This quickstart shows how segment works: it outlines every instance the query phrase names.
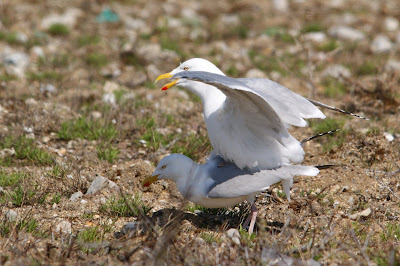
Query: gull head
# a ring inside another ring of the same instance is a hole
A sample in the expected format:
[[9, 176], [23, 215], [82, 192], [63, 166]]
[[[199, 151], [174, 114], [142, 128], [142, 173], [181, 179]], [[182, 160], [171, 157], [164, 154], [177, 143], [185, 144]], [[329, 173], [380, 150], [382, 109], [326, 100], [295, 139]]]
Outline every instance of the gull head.
[[155, 170], [151, 176], [146, 178], [142, 183], [143, 187], [148, 187], [154, 182], [161, 179], [166, 179], [175, 181], [177, 183], [181, 181], [185, 181], [185, 179], [189, 176], [192, 169], [195, 164], [191, 159], [181, 154], [171, 154], [171, 155], [164, 157], [158, 164]]
[[[205, 59], [199, 58], [192, 58], [182, 63], [176, 68], [170, 72], [158, 76], [155, 82], [158, 82], [159, 80], [173, 77], [174, 75], [183, 71], [201, 71], [208, 72], [216, 74], [225, 75], [221, 70], [212, 63]], [[182, 81], [179, 79], [177, 79], [165, 85], [161, 90], [166, 90], [171, 87], [175, 85], [180, 85], [178, 84]]]

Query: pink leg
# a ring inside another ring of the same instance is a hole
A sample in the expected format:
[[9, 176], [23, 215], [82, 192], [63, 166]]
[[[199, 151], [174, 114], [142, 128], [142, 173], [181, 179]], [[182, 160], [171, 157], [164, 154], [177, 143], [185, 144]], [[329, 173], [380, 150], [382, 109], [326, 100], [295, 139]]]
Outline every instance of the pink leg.
[[[251, 235], [253, 231], [256, 219], [257, 213], [258, 215], [258, 210], [255, 205], [254, 202], [251, 206], [251, 212], [248, 216], [246, 220], [243, 224], [243, 228], [248, 228], [249, 234]], [[249, 227], [249, 223], [250, 221], [250, 225]]]

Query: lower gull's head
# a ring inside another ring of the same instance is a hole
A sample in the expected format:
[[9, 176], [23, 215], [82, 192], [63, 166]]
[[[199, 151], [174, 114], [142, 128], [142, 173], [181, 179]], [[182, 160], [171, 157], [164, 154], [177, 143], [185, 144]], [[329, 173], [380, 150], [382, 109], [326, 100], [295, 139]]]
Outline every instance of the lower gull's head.
[[[156, 82], [162, 79], [170, 78], [174, 75], [180, 72], [185, 71], [201, 71], [208, 72], [221, 75], [225, 75], [221, 70], [212, 63], [205, 59], [199, 58], [192, 58], [182, 63], [176, 68], [170, 72], [168, 73], [163, 74], [158, 77], [157, 76]], [[178, 85], [180, 81], [179, 79], [178, 79], [165, 85], [161, 90], [166, 90], [174, 85]]]
[[164, 157], [158, 164], [155, 170], [151, 176], [146, 178], [142, 183], [143, 187], [148, 187], [154, 182], [161, 179], [166, 179], [175, 181], [177, 183], [181, 181], [189, 176], [191, 171], [195, 164], [191, 159], [184, 155], [180, 154], [171, 154], [171, 155]]

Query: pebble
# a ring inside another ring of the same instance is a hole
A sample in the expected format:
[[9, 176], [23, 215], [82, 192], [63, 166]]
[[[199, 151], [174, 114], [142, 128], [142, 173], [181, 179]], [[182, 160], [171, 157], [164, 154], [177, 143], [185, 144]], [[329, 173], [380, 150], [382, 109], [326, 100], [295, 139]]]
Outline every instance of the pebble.
[[277, 252], [275, 249], [267, 247], [263, 247], [261, 254], [261, 260], [263, 264], [268, 265], [304, 265], [313, 266], [322, 265], [322, 264], [312, 259], [306, 260], [299, 258], [290, 257], [281, 253]]
[[76, 8], [69, 8], [62, 14], [50, 14], [43, 18], [41, 22], [40, 27], [42, 30], [47, 30], [51, 25], [56, 24], [63, 24], [72, 29], [77, 22], [78, 18], [82, 15], [82, 11], [80, 9]]
[[25, 135], [26, 138], [31, 139], [35, 139], [35, 134], [33, 133], [29, 133]]
[[55, 232], [59, 233], [70, 234], [72, 233], [72, 226], [70, 222], [65, 220], [63, 221], [62, 221], [55, 226]]
[[45, 84], [40, 87], [40, 91], [43, 93], [57, 93], [57, 89], [54, 85], [50, 84]]
[[281, 12], [287, 12], [289, 8], [289, 5], [288, 0], [272, 0], [272, 5], [275, 10]]
[[102, 99], [103, 102], [110, 105], [116, 105], [116, 98], [114, 93], [111, 92], [103, 94]]
[[400, 71], [400, 61], [393, 60], [391, 59], [390, 61], [389, 59], [385, 65], [385, 69], [389, 71]]
[[240, 238], [241, 238], [238, 230], [234, 228], [230, 228], [232, 229], [227, 230], [226, 234], [235, 244], [239, 245], [241, 244], [240, 242]]
[[327, 37], [325, 33], [323, 32], [311, 32], [303, 35], [304, 40], [309, 41], [316, 43], [321, 43], [326, 41], [327, 39]]
[[37, 105], [37, 101], [33, 98], [29, 98], [25, 100], [25, 103], [28, 105], [32, 106]]
[[322, 72], [322, 76], [329, 76], [334, 78], [338, 78], [338, 79], [342, 77], [346, 77], [346, 78], [351, 76], [351, 74], [350, 70], [342, 65], [338, 64], [334, 64], [329, 66]]
[[62, 157], [66, 155], [67, 151], [67, 149], [63, 148], [62, 148], [58, 150], [57, 153], [60, 157]]
[[386, 17], [384, 21], [384, 24], [385, 30], [390, 31], [396, 31], [399, 27], [399, 22], [396, 18], [392, 17]]
[[336, 38], [344, 40], [356, 42], [354, 41], [360, 41], [365, 39], [365, 34], [362, 32], [356, 29], [346, 26], [333, 26], [328, 30], [328, 34]]
[[372, 212], [371, 208], [368, 208], [362, 211], [348, 216], [349, 219], [354, 220], [359, 220], [357, 219], [368, 217]]
[[0, 186], [0, 194], [4, 192], [4, 188]]
[[115, 183], [100, 175], [97, 175], [97, 176], [92, 182], [86, 194], [94, 194], [106, 187], [108, 187], [112, 189], [115, 189], [119, 187]]
[[341, 190], [341, 192], [348, 192], [350, 189], [350, 187], [346, 185], [347, 186], [343, 186]]
[[12, 149], [4, 149], [0, 151], [0, 158], [10, 157], [15, 155], [15, 153], [16, 153], [14, 148], [10, 148]]
[[392, 134], [388, 132], [384, 132], [383, 134], [387, 141], [388, 140], [390, 142], [392, 142], [394, 140], [395, 136]]
[[29, 64], [29, 57], [26, 53], [22, 52], [13, 52], [7, 49], [6, 48], [3, 54], [3, 64], [7, 73], [11, 75], [14, 75], [21, 78], [24, 77], [25, 71], [25, 70]]
[[7, 210], [6, 217], [9, 222], [13, 222], [17, 221], [18, 217], [18, 213], [17, 212], [13, 210], [9, 210], [8, 212]]
[[371, 51], [376, 54], [381, 53], [385, 53], [390, 52], [393, 47], [393, 45], [389, 38], [387, 36], [383, 35], [379, 35], [375, 37], [370, 46]]
[[83, 196], [83, 193], [80, 191], [74, 193], [70, 196], [70, 200], [72, 201], [75, 201]]
[[47, 143], [52, 139], [48, 136], [44, 136], [42, 139], [42, 140], [43, 143]]

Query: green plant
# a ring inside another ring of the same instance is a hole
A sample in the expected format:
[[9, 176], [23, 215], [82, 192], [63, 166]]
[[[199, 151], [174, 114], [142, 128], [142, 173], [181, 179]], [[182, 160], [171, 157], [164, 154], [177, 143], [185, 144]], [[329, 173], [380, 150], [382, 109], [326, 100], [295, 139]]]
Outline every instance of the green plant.
[[322, 144], [323, 152], [329, 152], [335, 148], [338, 147], [344, 143], [349, 132], [349, 129], [343, 129], [343, 126], [346, 120], [342, 119], [327, 118], [321, 121], [317, 120], [313, 121], [310, 124], [315, 134], [319, 134], [333, 130], [339, 129], [341, 130], [334, 134], [328, 135], [323, 137], [318, 140]]
[[69, 30], [67, 26], [61, 23], [55, 23], [49, 26], [48, 31], [51, 35], [56, 35], [60, 36], [69, 34]]
[[32, 81], [38, 81], [42, 82], [47, 81], [58, 81], [62, 80], [63, 76], [60, 73], [52, 71], [46, 71], [44, 72], [30, 72], [26, 73], [27, 78]]
[[108, 161], [109, 163], [113, 163], [114, 161], [118, 156], [118, 154], [121, 152], [117, 149], [112, 147], [111, 144], [102, 144], [97, 147], [97, 154], [99, 159]]
[[344, 84], [338, 80], [333, 78], [326, 78], [322, 80], [322, 84], [324, 88], [324, 92], [325, 96], [330, 97], [336, 97], [344, 95], [346, 92], [346, 88]]
[[188, 135], [176, 142], [171, 148], [171, 153], [180, 153], [185, 155], [189, 157], [194, 160], [197, 160], [204, 156], [207, 152], [211, 150], [211, 144], [206, 134], [193, 134], [195, 133]]
[[9, 149], [13, 148], [15, 151], [15, 156], [7, 156], [0, 159], [0, 165], [7, 166], [11, 165], [14, 163], [26, 164], [45, 165], [49, 165], [53, 163], [53, 157], [48, 153], [37, 147], [37, 146], [33, 140], [25, 137], [26, 136], [14, 137], [11, 136], [4, 138], [3, 143], [0, 143], [0, 149]]
[[105, 213], [109, 215], [120, 217], [126, 217], [131, 216], [138, 217], [140, 210], [145, 214], [146, 214], [152, 209], [143, 202], [139, 193], [134, 194], [136, 195], [126, 195], [126, 200], [121, 196], [117, 198], [113, 196], [105, 203], [100, 206], [99, 211]]
[[88, 54], [85, 59], [86, 63], [91, 66], [96, 67], [102, 67], [108, 64], [108, 59], [106, 55], [100, 53], [94, 52], [89, 54]]
[[310, 23], [312, 24], [308, 24], [304, 25], [301, 31], [303, 32], [301, 33], [316, 32], [320, 32], [325, 30], [323, 26], [321, 24], [317, 23]]
[[219, 243], [221, 240], [216, 233], [210, 232], [201, 232], [200, 235], [201, 238], [206, 242], [210, 244], [214, 242], [215, 242]]
[[60, 193], [56, 193], [54, 194], [53, 195], [53, 196], [50, 202], [50, 204], [55, 204], [53, 203], [58, 204], [61, 200], [61, 195]]
[[83, 230], [78, 233], [77, 236], [78, 239], [84, 242], [91, 242], [100, 241], [102, 237], [102, 234], [99, 226], [95, 226]]
[[377, 62], [370, 61], [366, 61], [357, 68], [356, 73], [356, 74], [360, 76], [369, 75], [373, 75], [377, 73]]
[[97, 35], [82, 35], [81, 37], [80, 35], [76, 41], [77, 45], [80, 47], [91, 45], [95, 45], [99, 43], [101, 40], [101, 38]]
[[320, 44], [318, 44], [316, 48], [320, 51], [327, 52], [333, 51], [339, 47], [339, 43], [335, 40], [329, 40], [331, 41], [324, 42]]
[[3, 187], [13, 186], [18, 184], [28, 175], [24, 172], [17, 172], [7, 173], [3, 170], [0, 170], [0, 186]]
[[91, 120], [86, 118], [80, 117], [80, 118], [62, 123], [61, 127], [57, 134], [60, 139], [67, 140], [77, 139], [78, 138], [90, 140], [95, 140], [100, 139], [110, 141], [114, 139], [118, 136], [118, 132], [114, 125], [110, 123], [108, 124], [102, 121], [98, 120]]

